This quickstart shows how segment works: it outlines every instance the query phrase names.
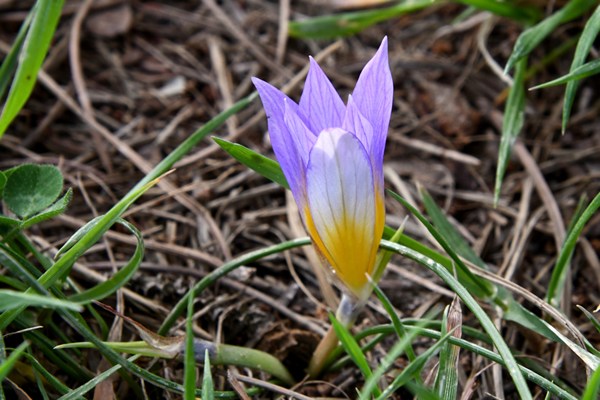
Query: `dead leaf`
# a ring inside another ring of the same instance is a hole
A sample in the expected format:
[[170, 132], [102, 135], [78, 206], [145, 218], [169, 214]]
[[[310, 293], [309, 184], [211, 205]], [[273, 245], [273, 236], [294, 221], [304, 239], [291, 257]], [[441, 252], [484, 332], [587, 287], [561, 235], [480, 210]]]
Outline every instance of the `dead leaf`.
[[419, 98], [420, 102], [420, 106], [419, 113], [423, 115], [436, 114], [436, 120], [439, 130], [449, 137], [466, 138], [472, 135], [476, 132], [481, 117], [479, 113], [473, 109], [460, 91], [455, 91], [453, 87], [430, 81], [420, 80], [418, 83], [422, 91]]
[[121, 6], [97, 12], [91, 15], [87, 20], [86, 25], [89, 30], [95, 35], [106, 38], [113, 38], [126, 33], [130, 30], [133, 20], [133, 15], [131, 7], [127, 4], [120, 5]]

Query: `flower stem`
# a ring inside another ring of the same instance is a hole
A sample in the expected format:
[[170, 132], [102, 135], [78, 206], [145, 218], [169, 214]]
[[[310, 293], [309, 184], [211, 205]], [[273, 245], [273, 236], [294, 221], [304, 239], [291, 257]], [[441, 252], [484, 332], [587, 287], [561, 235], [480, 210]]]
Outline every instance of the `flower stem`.
[[[324, 337], [322, 338], [314, 352], [309, 364], [307, 371], [309, 378], [313, 379], [319, 376], [323, 369], [328, 357], [337, 346], [339, 341], [332, 325], [330, 327]], [[346, 328], [350, 328], [354, 323], [358, 314], [362, 309], [366, 302], [349, 296], [344, 294], [336, 312], [336, 317], [340, 323], [344, 325]]]
[[324, 364], [329, 354], [337, 347], [338, 343], [338, 339], [336, 334], [332, 326], [330, 326], [327, 332], [318, 345], [314, 352], [309, 364], [307, 371], [309, 379], [313, 379], [319, 376], [324, 366]]

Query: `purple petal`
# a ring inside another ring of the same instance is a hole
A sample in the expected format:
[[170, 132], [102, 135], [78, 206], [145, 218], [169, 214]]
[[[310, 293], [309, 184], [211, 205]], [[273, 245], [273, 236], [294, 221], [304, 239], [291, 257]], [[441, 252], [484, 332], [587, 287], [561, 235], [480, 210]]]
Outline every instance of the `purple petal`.
[[346, 113], [342, 124], [342, 128], [354, 134], [361, 142], [370, 155], [373, 138], [373, 127], [367, 118], [360, 112], [352, 95], [349, 95], [348, 102], [346, 109]]
[[332, 266], [342, 282], [357, 295], [367, 284], [366, 275], [372, 272], [376, 254], [383, 227], [383, 203], [381, 194], [375, 188], [370, 159], [364, 147], [354, 135], [340, 128], [324, 130], [319, 136], [310, 154], [307, 172], [307, 190], [309, 210], [307, 221], [307, 228], [316, 245]]
[[370, 152], [375, 159], [382, 161], [386, 138], [389, 126], [393, 97], [393, 83], [389, 66], [387, 48], [387, 37], [383, 39], [380, 47], [377, 52], [364, 68], [360, 75], [354, 90], [353, 95], [356, 105], [362, 114], [371, 124], [373, 128], [373, 137]]
[[269, 133], [273, 150], [297, 202], [305, 198], [306, 188], [305, 176], [306, 164], [303, 160], [303, 158], [307, 159], [308, 150], [301, 144], [305, 138], [296, 136], [299, 132], [291, 132], [285, 122], [286, 106], [290, 114], [295, 114], [299, 107], [286, 95], [271, 85], [257, 78], [253, 78], [252, 80], [258, 92], [264, 107], [267, 116]]
[[334, 88], [330, 81], [314, 59], [310, 56], [310, 67], [301, 98], [299, 104], [302, 115], [308, 123], [311, 130], [317, 134], [326, 128], [340, 127], [345, 113], [345, 106], [339, 95]]
[[[354, 134], [361, 142], [369, 154], [373, 170], [375, 181], [378, 187], [383, 187], [383, 146], [379, 147], [380, 143], [375, 141], [374, 132], [372, 125], [360, 111], [357, 106], [352, 95], [349, 95], [348, 104], [346, 110], [346, 114], [343, 123], [342, 128]], [[385, 136], [383, 139], [383, 145], [385, 145]]]
[[308, 163], [309, 153], [317, 138], [314, 132], [307, 127], [303, 120], [294, 109], [292, 102], [284, 99], [285, 106], [284, 117], [284, 121], [288, 131], [301, 158], [304, 166], [306, 167]]

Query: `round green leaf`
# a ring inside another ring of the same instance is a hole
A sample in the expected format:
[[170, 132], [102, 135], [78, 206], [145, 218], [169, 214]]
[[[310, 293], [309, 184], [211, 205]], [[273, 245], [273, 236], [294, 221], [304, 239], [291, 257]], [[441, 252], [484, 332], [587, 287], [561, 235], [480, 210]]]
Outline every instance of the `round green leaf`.
[[24, 164], [12, 170], [9, 176], [4, 189], [4, 201], [10, 210], [20, 217], [27, 217], [45, 209], [49, 206], [57, 199], [61, 192], [63, 187], [63, 177], [59, 169], [51, 165]]

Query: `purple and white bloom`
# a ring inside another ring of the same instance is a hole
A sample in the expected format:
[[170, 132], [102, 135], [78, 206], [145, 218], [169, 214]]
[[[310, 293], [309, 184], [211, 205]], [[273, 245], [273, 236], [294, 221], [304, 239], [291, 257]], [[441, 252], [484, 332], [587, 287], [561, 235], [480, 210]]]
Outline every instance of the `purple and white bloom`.
[[387, 55], [387, 38], [384, 38], [377, 52], [364, 68], [346, 105], [342, 100], [325, 74], [314, 59], [310, 58], [310, 67], [302, 95], [298, 104], [273, 86], [257, 78], [253, 79], [265, 109], [272, 146], [298, 206], [305, 226], [316, 248], [332, 267], [340, 281], [355, 295], [362, 297], [368, 287], [368, 276], [372, 273], [384, 225], [385, 212], [384, 207], [383, 156], [392, 106], [393, 84]]

